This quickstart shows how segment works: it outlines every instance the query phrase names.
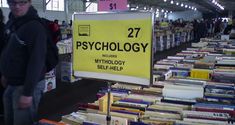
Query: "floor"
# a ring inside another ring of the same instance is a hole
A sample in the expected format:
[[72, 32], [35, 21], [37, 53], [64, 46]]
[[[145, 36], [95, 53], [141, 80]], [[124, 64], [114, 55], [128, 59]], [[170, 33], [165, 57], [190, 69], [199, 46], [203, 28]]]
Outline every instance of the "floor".
[[[60, 79], [57, 79], [57, 88], [45, 94], [42, 99], [39, 108], [39, 118], [45, 118], [53, 120], [60, 121], [62, 115], [68, 114], [74, 111], [78, 110], [78, 109], [76, 105], [78, 103], [85, 103], [92, 102], [96, 100], [97, 100], [96, 95], [100, 87], [104, 87], [108, 85], [103, 81], [84, 79], [74, 83], [66, 83], [60, 82]], [[158, 60], [163, 59], [170, 55], [174, 55], [182, 50], [185, 50], [186, 48], [191, 46], [191, 43], [185, 43], [181, 45], [172, 49], [161, 52], [157, 52], [155, 56], [155, 61]], [[4, 118], [0, 117], [0, 125], [3, 125], [3, 119]], [[56, 74], [59, 75], [59, 73]]]

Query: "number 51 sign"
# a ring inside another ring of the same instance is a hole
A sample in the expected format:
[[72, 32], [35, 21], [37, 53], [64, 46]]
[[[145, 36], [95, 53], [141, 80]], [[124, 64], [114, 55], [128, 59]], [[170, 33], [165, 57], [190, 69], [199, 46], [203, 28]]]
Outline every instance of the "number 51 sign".
[[127, 0], [99, 0], [98, 5], [98, 11], [108, 11], [123, 10], [127, 10]]

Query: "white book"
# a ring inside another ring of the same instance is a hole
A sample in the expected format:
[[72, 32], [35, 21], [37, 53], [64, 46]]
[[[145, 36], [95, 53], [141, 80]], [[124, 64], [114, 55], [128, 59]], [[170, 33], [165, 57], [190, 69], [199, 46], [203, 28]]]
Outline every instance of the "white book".
[[154, 102], [161, 100], [162, 97], [151, 96], [147, 95], [149, 96], [137, 94], [131, 94], [129, 95], [125, 98], [134, 99], [141, 99], [145, 101]]
[[175, 124], [173, 125], [212, 125], [214, 124], [206, 123], [198, 123], [187, 121], [185, 121], [175, 120]]
[[198, 48], [188, 48], [185, 50], [192, 51], [196, 51], [200, 49]]
[[193, 111], [185, 110], [181, 113], [183, 113], [183, 117], [190, 117], [191, 116], [201, 118], [215, 118], [227, 120], [230, 116], [228, 113], [224, 113], [210, 112], [197, 111]]
[[170, 82], [181, 85], [190, 85], [188, 86], [192, 85], [191, 86], [195, 85], [198, 86], [202, 86], [206, 85], [207, 82], [205, 81], [199, 80], [185, 79], [174, 79], [176, 78], [168, 80]]
[[235, 52], [235, 49], [223, 49], [223, 52]]
[[172, 59], [183, 60], [184, 58], [185, 57], [175, 56], [168, 56], [167, 59]]
[[184, 121], [188, 121], [196, 123], [207, 123], [215, 125], [230, 125], [226, 122], [228, 121], [221, 121], [209, 120], [199, 119], [187, 118], [183, 118]]
[[[103, 125], [107, 125], [106, 116], [106, 115], [99, 114], [89, 113], [87, 115], [87, 121], [97, 123]], [[128, 119], [126, 118], [122, 118], [113, 116], [111, 117], [111, 121], [110, 125], [128, 125]]]
[[166, 97], [177, 98], [190, 99], [203, 98], [203, 89], [199, 90], [191, 89], [185, 90], [187, 89], [176, 89], [172, 88], [172, 89], [167, 88], [165, 89], [164, 87], [162, 94], [163, 92], [163, 96]]
[[162, 89], [174, 89], [183, 90], [187, 91], [188, 90], [203, 91], [203, 86], [195, 86], [191, 85], [193, 86], [181, 84], [167, 83], [165, 85], [164, 83], [164, 88]]
[[154, 69], [169, 69], [171, 67], [175, 67], [171, 65], [166, 65], [154, 64]]
[[177, 120], [181, 119], [181, 115], [179, 114], [164, 113], [160, 112], [152, 111], [145, 111], [144, 115], [146, 116], [160, 118], [164, 118], [175, 119], [179, 119]]
[[123, 102], [117, 101], [113, 104], [120, 104], [133, 106], [142, 107], [144, 108], [148, 106], [147, 104], [134, 103], [128, 102]]
[[186, 51], [184, 50], [180, 52], [185, 53], [196, 53], [196, 51], [194, 50], [188, 50]]

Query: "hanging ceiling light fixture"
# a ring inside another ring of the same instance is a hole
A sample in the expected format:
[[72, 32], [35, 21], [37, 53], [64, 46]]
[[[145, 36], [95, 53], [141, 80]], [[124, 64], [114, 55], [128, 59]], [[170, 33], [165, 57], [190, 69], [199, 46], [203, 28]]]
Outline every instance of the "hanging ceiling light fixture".
[[224, 7], [215, 0], [210, 1], [213, 2], [211, 3], [216, 5], [214, 6], [216, 6], [222, 10], [224, 10]]
[[185, 6], [183, 5], [185, 4], [181, 3], [181, 7]]

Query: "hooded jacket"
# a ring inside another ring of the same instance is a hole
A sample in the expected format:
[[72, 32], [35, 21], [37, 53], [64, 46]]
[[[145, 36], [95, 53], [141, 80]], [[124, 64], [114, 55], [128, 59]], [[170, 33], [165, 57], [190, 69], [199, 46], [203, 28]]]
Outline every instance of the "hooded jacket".
[[36, 10], [31, 6], [28, 11], [24, 16], [16, 18], [10, 13], [8, 22], [6, 26], [6, 33], [9, 34], [8, 36], [6, 45], [2, 53], [0, 61], [0, 70], [2, 74], [7, 80], [7, 85], [18, 86], [23, 85], [23, 96], [31, 96], [34, 90], [35, 86], [40, 80], [44, 79], [45, 74], [45, 70], [46, 48], [47, 36], [45, 28], [39, 21], [35, 20], [28, 21], [26, 20], [31, 19], [39, 18]]

